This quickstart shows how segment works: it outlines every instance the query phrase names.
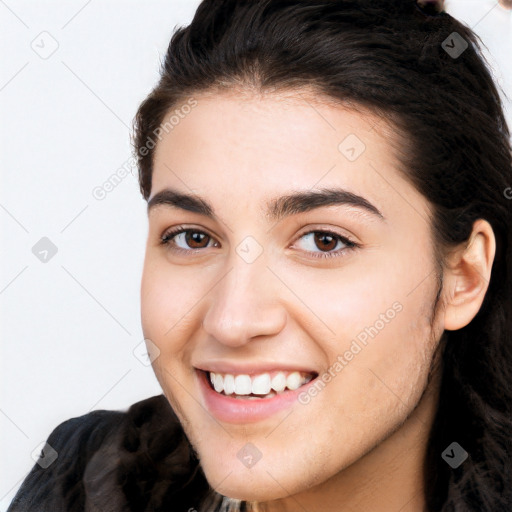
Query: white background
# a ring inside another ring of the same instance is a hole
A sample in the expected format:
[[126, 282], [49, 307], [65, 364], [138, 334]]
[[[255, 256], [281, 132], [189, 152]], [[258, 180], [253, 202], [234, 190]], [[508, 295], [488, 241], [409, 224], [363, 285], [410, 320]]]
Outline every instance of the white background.
[[[132, 353], [143, 339], [140, 323], [139, 289], [147, 231], [145, 206], [137, 182], [137, 171], [133, 166], [118, 186], [99, 201], [91, 191], [105, 182], [131, 158], [130, 129], [135, 110], [157, 81], [159, 67], [175, 26], [189, 23], [199, 1], [74, 0], [37, 2], [0, 0], [0, 54], [1, 156], [0, 223], [2, 227], [0, 293], [2, 324], [0, 410], [1, 454], [0, 475], [0, 511], [5, 511], [34, 462], [30, 455], [60, 422], [96, 409], [127, 409], [133, 402], [162, 393], [150, 366], [146, 366]], [[445, 10], [474, 29], [489, 49], [488, 56], [496, 81], [512, 96], [512, 46], [512, 16], [493, 0], [448, 0]], [[32, 248], [42, 237], [48, 237], [59, 251], [44, 264], [32, 253]], [[506, 102], [507, 116], [510, 124], [512, 105]], [[55, 47], [56, 51], [50, 56], [44, 55]]]

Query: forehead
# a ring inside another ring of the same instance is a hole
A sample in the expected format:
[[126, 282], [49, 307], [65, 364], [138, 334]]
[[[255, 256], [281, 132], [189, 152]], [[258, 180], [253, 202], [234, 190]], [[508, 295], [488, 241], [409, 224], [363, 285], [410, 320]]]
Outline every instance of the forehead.
[[[210, 92], [195, 97], [196, 106], [180, 117], [179, 121], [162, 134], [162, 140], [157, 144], [155, 161], [187, 153], [187, 158], [215, 157], [215, 161], [234, 160], [241, 157], [247, 158], [257, 156], [260, 163], [269, 159], [282, 169], [282, 160], [290, 161], [331, 157], [338, 157], [342, 148], [338, 145], [351, 135], [349, 142], [357, 142], [357, 155], [346, 154], [347, 161], [355, 162], [359, 153], [369, 149], [374, 153], [389, 150], [383, 138], [390, 135], [389, 126], [386, 135], [379, 137], [376, 128], [385, 124], [383, 120], [366, 110], [356, 112], [339, 104], [330, 103], [303, 92], [254, 94], [246, 93], [222, 93], [214, 94]], [[179, 104], [170, 113], [181, 110]], [[364, 139], [369, 143], [364, 147]]]
[[[263, 202], [281, 192], [332, 187], [340, 187], [368, 198], [385, 216], [394, 210], [401, 215], [412, 207], [427, 219], [428, 209], [425, 199], [398, 173], [394, 151], [396, 134], [392, 125], [368, 110], [355, 111], [340, 104], [328, 103], [310, 94], [292, 93], [259, 95], [226, 93], [194, 95], [196, 105], [167, 132], [163, 132], [155, 151], [151, 197], [167, 187], [210, 197], [212, 203], [227, 207], [233, 199], [257, 205], [260, 210]], [[172, 111], [180, 110], [178, 104]]]

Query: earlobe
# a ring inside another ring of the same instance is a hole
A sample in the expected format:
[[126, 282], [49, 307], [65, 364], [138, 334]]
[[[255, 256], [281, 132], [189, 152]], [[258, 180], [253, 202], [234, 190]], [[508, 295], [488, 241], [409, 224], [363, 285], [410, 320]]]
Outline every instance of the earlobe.
[[483, 219], [479, 219], [474, 223], [469, 242], [465, 248], [456, 250], [451, 257], [451, 262], [445, 276], [446, 291], [445, 304], [445, 314], [444, 329], [449, 330], [458, 330], [469, 324], [479, 311], [482, 304], [490, 282], [492, 265], [494, 260], [496, 245], [494, 233], [489, 223]]

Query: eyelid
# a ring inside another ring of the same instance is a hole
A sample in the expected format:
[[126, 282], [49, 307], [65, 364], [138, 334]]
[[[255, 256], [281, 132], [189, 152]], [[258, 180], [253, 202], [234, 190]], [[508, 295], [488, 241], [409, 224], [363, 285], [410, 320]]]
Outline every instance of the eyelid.
[[329, 227], [325, 225], [310, 225], [305, 228], [298, 234], [293, 243], [294, 243], [302, 237], [307, 234], [315, 232], [327, 233], [346, 240], [351, 243], [355, 245], [361, 245], [353, 236], [345, 233], [339, 232], [341, 228]]

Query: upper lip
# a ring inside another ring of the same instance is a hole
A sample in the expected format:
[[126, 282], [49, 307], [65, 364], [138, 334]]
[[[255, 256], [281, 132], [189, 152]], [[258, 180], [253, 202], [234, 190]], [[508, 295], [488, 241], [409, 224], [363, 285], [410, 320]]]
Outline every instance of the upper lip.
[[296, 371], [315, 375], [318, 375], [318, 372], [304, 365], [274, 362], [276, 361], [268, 362], [247, 363], [224, 361], [212, 361], [210, 362], [198, 363], [195, 367], [200, 370], [217, 373], [238, 375], [245, 374], [249, 375], [254, 374], [258, 374], [276, 371], [291, 372]]

